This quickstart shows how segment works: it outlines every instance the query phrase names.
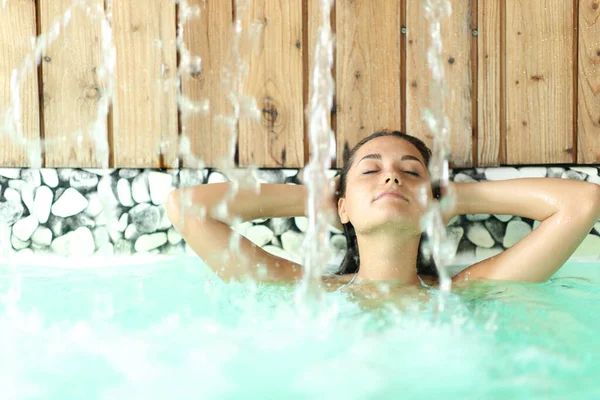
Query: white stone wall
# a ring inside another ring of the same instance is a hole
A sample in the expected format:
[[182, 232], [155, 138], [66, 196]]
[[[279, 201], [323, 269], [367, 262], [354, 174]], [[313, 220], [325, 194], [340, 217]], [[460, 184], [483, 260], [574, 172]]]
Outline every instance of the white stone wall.
[[[0, 220], [3, 226], [0, 230], [1, 250], [5, 254], [52, 254], [62, 256], [103, 256], [143, 254], [182, 254], [189, 250], [167, 218], [164, 206], [167, 194], [175, 187], [226, 181], [225, 176], [214, 170], [172, 170], [166, 171], [133, 169], [109, 170], [81, 169], [0, 169]], [[461, 215], [450, 222], [449, 231], [457, 250], [456, 262], [464, 264], [487, 258], [512, 246], [540, 223], [512, 215]], [[301, 246], [307, 222], [305, 217], [257, 220], [236, 226], [235, 230], [273, 254], [300, 261], [302, 252]], [[515, 168], [511, 167], [456, 170], [452, 172], [452, 179], [459, 182], [508, 179], [524, 177], [555, 177], [584, 180], [600, 184], [599, 168], [595, 167], [531, 167]], [[600, 260], [600, 221], [575, 253], [574, 258], [589, 260]], [[300, 183], [297, 170], [259, 170], [256, 175], [262, 183]], [[331, 227], [332, 265], [339, 264], [344, 255], [346, 242], [342, 233]]]

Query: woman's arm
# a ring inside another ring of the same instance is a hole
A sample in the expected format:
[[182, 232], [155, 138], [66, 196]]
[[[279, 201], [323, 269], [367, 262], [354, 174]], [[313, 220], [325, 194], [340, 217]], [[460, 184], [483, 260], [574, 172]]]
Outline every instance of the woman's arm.
[[509, 249], [495, 256], [475, 264], [464, 270], [456, 276], [455, 280], [478, 277], [493, 279], [531, 281], [545, 281], [555, 273], [573, 253], [589, 232], [600, 215], [600, 186], [589, 182], [552, 178], [528, 178], [511, 180], [467, 183], [453, 183], [457, 198], [453, 214], [504, 214], [521, 216], [543, 222], [537, 228]]
[[[223, 213], [226, 196], [230, 187], [230, 183], [218, 183], [201, 185], [174, 190], [169, 196], [166, 205], [168, 215], [172, 223], [188, 244], [218, 276], [225, 280], [232, 280], [248, 275], [257, 280], [268, 281], [294, 279], [301, 276], [300, 266], [288, 260], [271, 255], [245, 238], [240, 236], [228, 226], [233, 223], [261, 218], [301, 216], [305, 214], [306, 190], [303, 185], [271, 184], [261, 184], [259, 193], [249, 189], [241, 189], [228, 203], [228, 215]], [[228, 250], [233, 236], [239, 240], [239, 250], [232, 255]]]

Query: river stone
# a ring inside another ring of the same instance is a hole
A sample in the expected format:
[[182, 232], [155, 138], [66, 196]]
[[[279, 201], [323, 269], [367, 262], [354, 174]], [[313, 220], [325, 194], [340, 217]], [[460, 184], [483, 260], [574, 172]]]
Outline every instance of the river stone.
[[246, 237], [252, 242], [256, 245], [260, 247], [264, 246], [272, 240], [274, 236], [273, 232], [266, 226], [262, 225], [256, 225], [249, 228], [246, 233]]
[[594, 167], [570, 167], [570, 170], [577, 171], [585, 174], [588, 176], [593, 176], [598, 175], [598, 169]]
[[2, 176], [11, 179], [18, 179], [20, 176], [21, 170], [18, 168], [0, 168], [0, 176]]
[[587, 179], [588, 182], [594, 183], [600, 185], [600, 176], [596, 175], [589, 175]]
[[102, 212], [103, 208], [100, 198], [97, 192], [92, 192], [85, 195], [88, 201], [88, 205], [85, 210], [85, 214], [91, 217], [96, 217]]
[[53, 235], [52, 236], [52, 231], [48, 228], [44, 226], [38, 226], [38, 227], [35, 231], [32, 236], [32, 241], [36, 244], [42, 246], [48, 246], [51, 244]]
[[92, 234], [94, 239], [95, 245], [96, 250], [106, 247], [110, 244], [110, 240], [108, 230], [105, 226], [99, 226], [101, 227], [97, 227], [92, 230]]
[[87, 227], [91, 229], [95, 228], [96, 224], [94, 219], [82, 213], [77, 215], [65, 218], [64, 222], [66, 230], [74, 230], [80, 227]]
[[125, 214], [122, 214], [118, 221], [116, 228], [118, 231], [123, 232], [125, 231], [128, 225], [128, 213], [123, 213]]
[[130, 240], [135, 240], [141, 236], [141, 234], [138, 230], [134, 224], [130, 224], [126, 229], [124, 235], [125, 239]]
[[155, 232], [158, 228], [160, 221], [160, 213], [159, 208], [155, 206], [147, 203], [142, 203], [144, 204], [139, 204], [134, 207], [130, 209], [129, 214], [131, 218], [131, 223], [135, 225], [137, 229], [140, 233], [150, 233]]
[[69, 186], [80, 191], [85, 192], [92, 190], [98, 185], [99, 181], [98, 175], [86, 171], [80, 170], [74, 170], [70, 172], [69, 182]]
[[18, 202], [7, 201], [5, 202], [0, 202], [0, 220], [10, 226], [12, 225], [22, 216], [24, 209], [20, 201]]
[[506, 249], [511, 247], [524, 237], [531, 232], [532, 228], [527, 222], [514, 220], [508, 223], [505, 234], [503, 244]]
[[114, 177], [108, 175], [99, 180], [98, 187], [98, 194], [100, 198], [101, 203], [106, 207], [113, 207], [119, 204], [115, 195], [113, 188], [116, 185]]
[[58, 186], [59, 182], [58, 175], [55, 169], [54, 169], [45, 168], [40, 170], [42, 180], [44, 184], [51, 188], [55, 188]]
[[65, 227], [64, 218], [58, 217], [55, 216], [51, 214], [48, 220], [46, 225], [52, 230], [53, 234], [54, 237], [58, 237], [62, 235], [64, 233]]
[[308, 218], [303, 216], [299, 216], [294, 218], [294, 222], [297, 228], [302, 232], [306, 232], [308, 225]]
[[132, 188], [132, 197], [136, 203], [147, 203], [151, 201], [148, 185], [148, 175], [146, 171], [137, 176], [133, 179]]
[[182, 169], [180, 172], [180, 182], [179, 187], [186, 187], [198, 185], [203, 184], [204, 182], [203, 170], [195, 169]]
[[169, 174], [155, 171], [150, 171], [148, 174], [148, 180], [151, 200], [153, 204], [157, 205], [161, 205], [165, 203], [167, 198], [168, 194], [174, 189], [172, 185], [173, 181], [173, 176]]
[[484, 225], [489, 232], [496, 241], [502, 243], [504, 239], [506, 227], [505, 224], [495, 218], [490, 218], [484, 222]]
[[167, 233], [167, 237], [170, 244], [175, 245], [181, 242], [182, 241], [182, 237], [181, 236], [177, 230], [173, 228], [170, 228]]
[[39, 223], [46, 223], [49, 217], [53, 199], [53, 195], [52, 191], [48, 186], [42, 185], [36, 189], [36, 191], [33, 206], [33, 213], [37, 216]]
[[8, 187], [17, 191], [20, 193], [22, 186], [26, 184], [25, 183], [23, 180], [16, 179], [18, 180], [12, 180], [8, 181]]
[[550, 167], [548, 168], [547, 169], [547, 177], [552, 178], [561, 178], [562, 174], [565, 172], [565, 168], [559, 167]]
[[69, 232], [62, 236], [55, 238], [52, 242], [51, 247], [54, 252], [60, 255], [67, 256], [88, 256], [93, 254], [95, 250], [95, 246], [93, 236], [89, 228], [85, 227], [81, 227], [73, 231]]
[[565, 179], [580, 180], [585, 180], [586, 176], [586, 175], [580, 172], [573, 170], [566, 170], [561, 176], [561, 178]]
[[547, 171], [548, 170], [544, 167], [523, 167], [519, 169], [519, 172], [520, 178], [541, 178], [546, 177]]
[[15, 234], [11, 235], [11, 244], [14, 250], [20, 250], [28, 247], [31, 245], [31, 241], [21, 241]]
[[302, 258], [301, 254], [303, 245], [304, 235], [298, 232], [290, 230], [281, 235], [281, 240], [283, 249], [297, 262]]
[[33, 233], [39, 225], [39, 221], [34, 215], [30, 215], [16, 222], [13, 227], [13, 234], [20, 240], [24, 242], [28, 241], [31, 237]]
[[494, 214], [494, 217], [500, 221], [505, 223], [511, 220], [514, 217], [511, 215], [502, 215]]
[[13, 188], [9, 187], [8, 189], [7, 187], [4, 193], [4, 197], [7, 201], [8, 202], [16, 204], [21, 204], [21, 197], [19, 191]]
[[228, 182], [227, 178], [222, 174], [221, 173], [216, 171], [212, 171], [209, 175], [208, 178], [207, 183], [211, 184], [213, 183], [217, 183]]
[[267, 224], [276, 236], [279, 236], [292, 227], [292, 219], [290, 218], [271, 218], [268, 222]]
[[131, 193], [131, 185], [129, 181], [124, 178], [120, 178], [117, 184], [117, 192], [118, 198], [121, 204], [126, 207], [130, 207], [134, 205], [134, 202]]
[[142, 171], [139, 169], [121, 169], [118, 171], [118, 175], [122, 178], [128, 179], [132, 179], [139, 175]]
[[476, 222], [467, 227], [466, 235], [470, 242], [478, 246], [486, 248], [491, 248], [495, 242], [493, 238], [490, 233], [481, 222]]
[[83, 211], [88, 205], [88, 201], [80, 192], [73, 188], [67, 188], [62, 195], [56, 201], [51, 208], [51, 211], [53, 215], [61, 217], [67, 217], [75, 215]]
[[490, 218], [490, 214], [468, 214], [467, 213], [466, 218], [468, 221], [482, 221], [486, 220]]
[[458, 183], [469, 182], [477, 182], [477, 180], [476, 180], [470, 176], [465, 174], [466, 173], [458, 173], [454, 178], [453, 182], [460, 182]]
[[500, 167], [496, 168], [487, 168], [485, 172], [485, 176], [487, 180], [493, 181], [502, 180], [515, 179], [520, 177], [520, 173], [516, 168], [512, 167]]
[[41, 184], [41, 178], [40, 173], [38, 170], [34, 169], [24, 169], [21, 173], [21, 179], [23, 180], [34, 187], [39, 187]]
[[140, 252], [152, 250], [157, 248], [167, 243], [167, 234], [163, 232], [156, 232], [158, 233], [147, 234], [140, 236], [135, 242], [135, 251]]

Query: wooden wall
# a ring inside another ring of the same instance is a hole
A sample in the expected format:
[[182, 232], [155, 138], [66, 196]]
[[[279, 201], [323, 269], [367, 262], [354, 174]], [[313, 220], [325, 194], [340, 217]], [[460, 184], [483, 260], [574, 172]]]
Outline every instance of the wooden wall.
[[[456, 167], [488, 166], [510, 164], [600, 163], [600, 0], [452, 0], [453, 14], [443, 25], [444, 55], [449, 97], [446, 105], [452, 128], [452, 165]], [[104, 131], [110, 147], [110, 167], [196, 167], [177, 157], [181, 133], [189, 137], [192, 151], [208, 165], [215, 165], [220, 157], [230, 157], [227, 128], [223, 118], [233, 112], [223, 81], [223, 71], [235, 72], [239, 66], [231, 56], [232, 22], [236, 17], [232, 0], [188, 0], [189, 5], [200, 7], [200, 15], [184, 24], [183, 44], [201, 60], [201, 69], [180, 81], [183, 94], [196, 103], [210, 102], [210, 110], [182, 118], [177, 105], [177, 13], [183, 5], [172, 0], [148, 0], [143, 7], [124, 0], [112, 1], [112, 37], [116, 50], [114, 98]], [[427, 67], [428, 27], [421, 0], [337, 0], [331, 18], [337, 40], [334, 70], [336, 97], [330, 120], [337, 140], [337, 166], [341, 165], [345, 153], [363, 136], [382, 128], [399, 129], [432, 143], [420, 115], [428, 105], [429, 71]], [[312, 53], [321, 16], [318, 0], [249, 0], [250, 7], [241, 18], [243, 27], [263, 30], [257, 41], [241, 41], [239, 56], [247, 65], [243, 94], [255, 97], [260, 114], [257, 118], [241, 116], [236, 161], [239, 166], [302, 167], [309, 159], [304, 110], [308, 100]], [[101, 167], [89, 129], [98, 112], [98, 103], [107, 91], [97, 73], [101, 58], [101, 24], [75, 7], [69, 23], [43, 53], [40, 66], [33, 65], [24, 76], [20, 93], [23, 120], [16, 139], [2, 131], [0, 157], [1, 166], [29, 166], [28, 152], [40, 137], [44, 140], [44, 166]], [[12, 69], [33, 56], [32, 36], [53, 29], [73, 0], [7, 0], [5, 9], [0, 2], [0, 128], [11, 103], [10, 84]], [[88, 7], [105, 7], [103, 0], [85, 0]]]

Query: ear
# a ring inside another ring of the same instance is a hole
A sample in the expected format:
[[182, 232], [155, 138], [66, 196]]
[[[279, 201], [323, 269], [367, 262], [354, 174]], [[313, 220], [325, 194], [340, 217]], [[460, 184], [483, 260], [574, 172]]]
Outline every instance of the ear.
[[338, 214], [340, 218], [341, 223], [344, 224], [350, 222], [347, 214], [346, 207], [346, 199], [341, 197], [338, 201]]

